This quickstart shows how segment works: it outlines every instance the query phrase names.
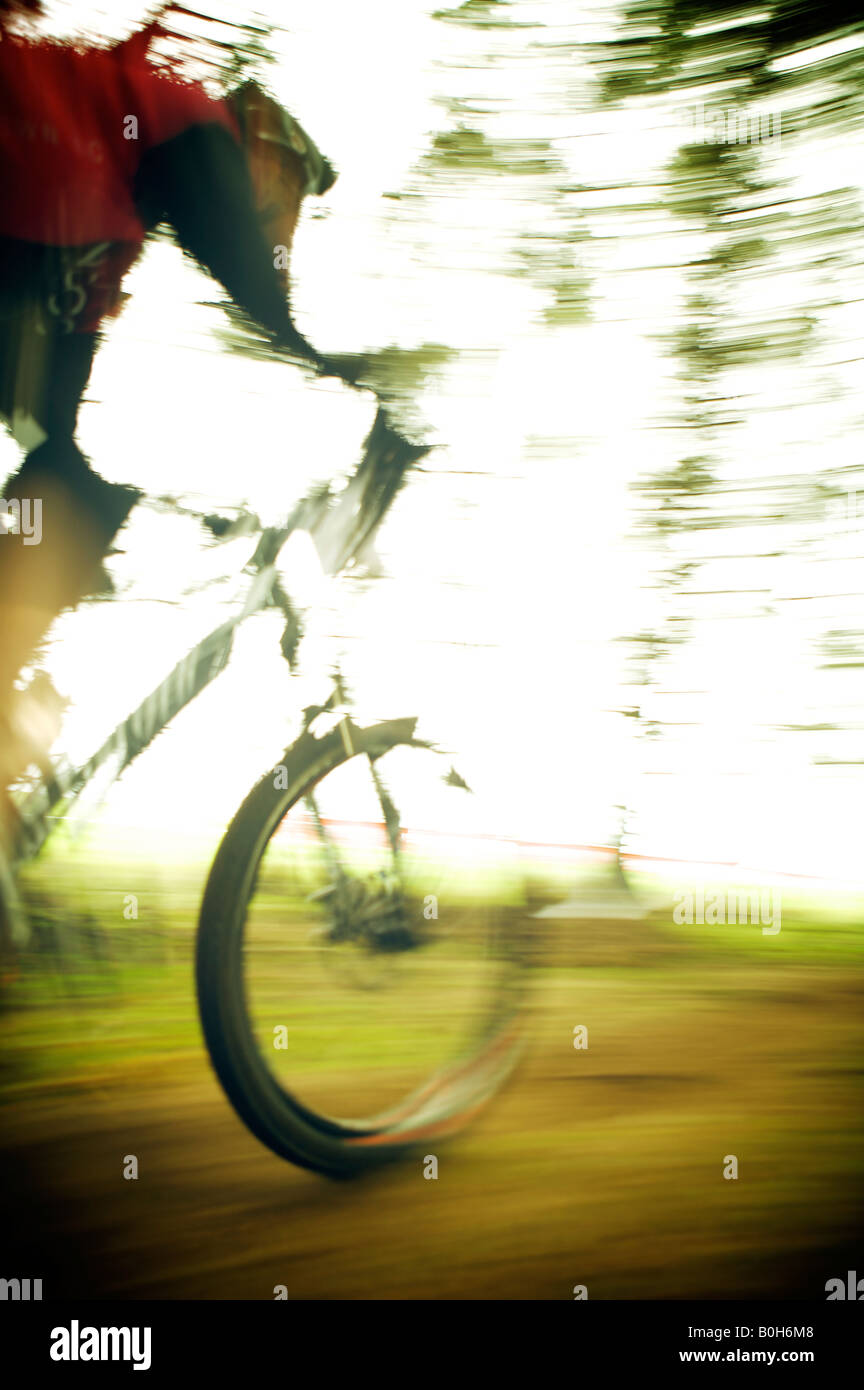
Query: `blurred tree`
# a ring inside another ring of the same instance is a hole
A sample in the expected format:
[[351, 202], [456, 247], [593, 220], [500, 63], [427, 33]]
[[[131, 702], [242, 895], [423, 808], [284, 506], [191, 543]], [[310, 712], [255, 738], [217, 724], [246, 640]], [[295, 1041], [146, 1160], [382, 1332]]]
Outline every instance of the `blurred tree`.
[[[861, 207], [857, 189], [839, 188], [795, 198], [766, 164], [773, 137], [788, 142], [819, 134], [858, 138], [864, 113], [864, 17], [859, 6], [778, 0], [774, 4], [706, 3], [701, 0], [639, 0], [624, 7], [616, 35], [592, 47], [601, 102], [624, 105], [652, 98], [658, 110], [677, 102], [690, 108], [690, 131], [667, 168], [661, 198], [672, 224], [692, 236], [697, 251], [684, 261], [687, 284], [679, 327], [666, 337], [667, 349], [677, 361], [681, 403], [678, 418], [664, 422], [689, 443], [676, 466], [640, 480], [638, 487], [645, 499], [644, 525], [662, 544], [657, 583], [670, 591], [666, 606], [670, 637], [657, 633], [634, 636], [639, 684], [658, 680], [657, 665], [678, 642], [694, 612], [688, 603], [705, 583], [695, 579], [706, 551], [698, 532], [811, 518], [836, 490], [827, 476], [759, 479], [758, 460], [751, 460], [747, 490], [728, 481], [731, 447], [723, 437], [746, 421], [758, 398], [758, 387], [743, 401], [732, 384], [733, 373], [745, 366], [757, 374], [780, 361], [800, 376], [802, 400], [813, 386], [813, 373], [803, 370], [821, 345], [819, 326], [827, 311], [843, 302], [843, 279], [860, 260]], [[748, 301], [773, 274], [800, 297], [777, 312], [751, 310]], [[691, 559], [681, 563], [682, 543], [693, 542]], [[671, 552], [661, 542], [679, 538]], [[754, 507], [754, 490], [761, 492], [761, 505]], [[659, 731], [655, 718], [646, 732]]]

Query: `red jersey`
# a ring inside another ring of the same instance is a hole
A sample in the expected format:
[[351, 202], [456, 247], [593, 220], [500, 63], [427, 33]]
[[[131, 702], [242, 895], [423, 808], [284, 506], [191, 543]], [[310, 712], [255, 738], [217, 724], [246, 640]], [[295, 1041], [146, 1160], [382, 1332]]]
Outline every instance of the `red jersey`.
[[173, 79], [146, 59], [147, 35], [141, 35], [112, 49], [75, 48], [48, 42], [33, 43], [0, 34], [0, 236], [53, 247], [88, 248], [81, 266], [88, 266], [88, 303], [75, 324], [76, 330], [92, 330], [118, 300], [120, 278], [139, 254], [146, 232], [134, 201], [134, 182], [142, 157], [151, 149], [197, 125], [217, 123], [227, 128], [239, 142], [239, 131], [226, 103], [209, 98], [200, 87]]

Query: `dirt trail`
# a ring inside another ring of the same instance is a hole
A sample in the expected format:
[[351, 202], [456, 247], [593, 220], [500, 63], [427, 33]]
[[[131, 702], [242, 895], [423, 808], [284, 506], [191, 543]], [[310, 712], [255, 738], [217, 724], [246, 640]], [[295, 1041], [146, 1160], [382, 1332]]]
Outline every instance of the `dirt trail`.
[[[421, 1163], [356, 1184], [334, 1185], [284, 1164], [248, 1135], [227, 1105], [203, 1056], [120, 1063], [97, 1080], [33, 1084], [0, 1110], [4, 1136], [0, 1170], [5, 1273], [43, 1278], [46, 1297], [269, 1299], [282, 1283], [291, 1299], [571, 1299], [574, 1285], [587, 1285], [589, 1298], [824, 1298], [824, 1281], [854, 1267], [855, 1225], [860, 1226], [860, 1067], [861, 993], [841, 968], [791, 965], [761, 973], [738, 966], [707, 971], [674, 958], [646, 970], [549, 970], [535, 986], [530, 1054], [510, 1086], [469, 1133], [439, 1151], [439, 1180], [423, 1180]], [[139, 1160], [139, 1180], [123, 1181], [123, 1159], [133, 1153]], [[589, 1050], [573, 1049], [573, 1025], [589, 1026]], [[738, 1181], [722, 1178], [727, 1155], [739, 1159]]]

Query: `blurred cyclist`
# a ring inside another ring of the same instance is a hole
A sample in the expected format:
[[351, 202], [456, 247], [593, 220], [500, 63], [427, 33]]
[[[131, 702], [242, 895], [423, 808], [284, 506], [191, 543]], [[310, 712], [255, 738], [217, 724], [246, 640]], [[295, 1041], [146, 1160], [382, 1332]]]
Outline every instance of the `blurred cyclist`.
[[135, 488], [109, 484], [93, 472], [73, 438], [102, 322], [121, 308], [121, 278], [140, 254], [146, 233], [162, 220], [171, 224], [181, 245], [219, 280], [239, 307], [253, 317], [282, 349], [324, 373], [344, 375], [347, 369], [321, 357], [294, 327], [287, 301], [287, 257], [304, 194], [326, 192], [336, 175], [299, 126], [254, 84], [247, 83], [224, 101], [211, 99], [199, 86], [175, 80], [146, 56], [158, 22], [111, 49], [77, 48], [10, 35], [8, 20], [42, 12], [40, 0], [0, 0], [0, 411], [27, 454], [18, 472], [2, 491], [0, 547], [0, 791], [24, 769], [44, 739], [28, 740], [26, 706], [14, 692], [14, 681], [57, 614], [91, 591], [102, 560], [140, 494]]

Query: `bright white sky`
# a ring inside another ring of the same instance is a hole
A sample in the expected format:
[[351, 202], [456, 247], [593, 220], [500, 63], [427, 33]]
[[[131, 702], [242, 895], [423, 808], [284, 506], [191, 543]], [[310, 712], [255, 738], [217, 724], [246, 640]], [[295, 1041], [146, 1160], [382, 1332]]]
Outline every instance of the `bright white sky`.
[[[276, 618], [257, 618], [240, 633], [231, 667], [112, 791], [106, 813], [121, 823], [175, 833], [224, 824], [257, 774], [277, 761], [300, 707], [323, 692], [327, 663], [340, 655], [365, 715], [421, 713], [427, 735], [463, 752], [456, 765], [481, 790], [487, 829], [557, 843], [609, 843], [622, 803], [632, 810], [630, 848], [642, 853], [843, 877], [857, 873], [861, 734], [778, 733], [776, 727], [860, 718], [861, 671], [819, 671], [818, 641], [828, 628], [861, 628], [862, 517], [833, 530], [816, 523], [708, 532], [697, 624], [643, 710], [678, 725], [658, 744], [635, 739], [635, 723], [615, 712], [643, 697], [628, 684], [631, 654], [619, 637], [655, 626], [666, 601], [648, 581], [662, 560], [635, 531], [634, 481], [691, 452], [679, 434], [656, 427], [679, 403], [672, 364], [658, 338], [679, 324], [683, 262], [694, 247], [664, 213], [602, 216], [586, 193], [595, 302], [590, 324], [553, 329], [537, 326], [542, 297], [526, 283], [501, 273], [499, 247], [546, 211], [489, 184], [443, 186], [425, 227], [382, 195], [403, 188], [432, 135], [447, 123], [441, 93], [488, 101], [498, 112], [496, 135], [548, 138], [585, 189], [646, 185], [681, 142], [686, 111], [592, 112], [586, 73], [567, 74], [576, 101], [569, 113], [543, 82], [541, 69], [469, 66], [490, 39], [434, 19], [426, 0], [260, 0], [289, 27], [272, 83], [341, 172], [334, 190], [304, 214], [292, 259], [300, 327], [326, 351], [440, 342], [461, 350], [456, 370], [440, 373], [421, 404], [439, 449], [394, 509], [379, 546], [391, 577], [369, 591], [321, 582], [298, 547], [296, 586], [321, 602], [304, 653], [304, 676], [290, 678], [278, 652]], [[313, 479], [347, 474], [372, 417], [372, 401], [289, 368], [228, 356], [213, 335], [221, 315], [195, 305], [213, 290], [170, 246], [155, 244], [127, 282], [133, 298], [98, 359], [81, 423], [82, 445], [103, 474], [215, 507], [243, 503], [276, 520]], [[57, 683], [75, 702], [62, 740], [73, 758], [90, 750], [221, 616], [231, 588], [206, 589], [174, 605], [177, 592], [240, 568], [248, 546], [204, 551], [194, 523], [138, 509], [114, 569], [126, 597], [65, 620], [50, 658]], [[730, 483], [860, 464], [861, 361], [831, 365], [861, 353], [861, 314], [836, 311], [826, 326], [826, 351], [808, 367], [746, 371], [730, 388], [758, 403], [725, 442]], [[861, 185], [861, 150], [817, 138], [772, 146], [765, 159], [790, 182], [790, 195]], [[609, 7], [535, 0], [525, 13], [592, 38], [607, 32]], [[800, 301], [803, 283], [778, 275], [747, 285], [740, 311], [759, 316]], [[74, 5], [78, 24], [121, 36], [144, 8]], [[2, 441], [1, 470], [14, 468], [14, 446]], [[571, 441], [556, 451], [537, 449], [536, 438]], [[850, 758], [848, 767], [821, 766], [824, 755]], [[862, 300], [861, 274], [843, 297]]]

